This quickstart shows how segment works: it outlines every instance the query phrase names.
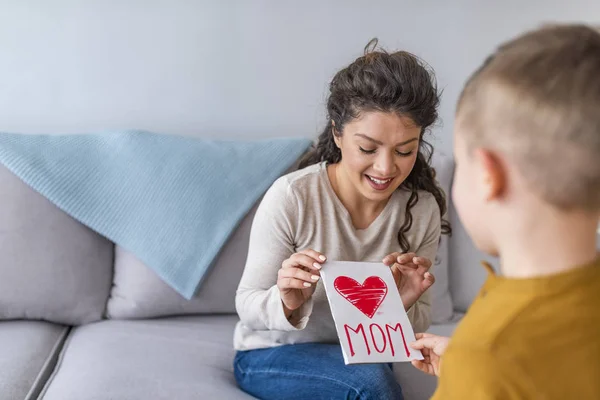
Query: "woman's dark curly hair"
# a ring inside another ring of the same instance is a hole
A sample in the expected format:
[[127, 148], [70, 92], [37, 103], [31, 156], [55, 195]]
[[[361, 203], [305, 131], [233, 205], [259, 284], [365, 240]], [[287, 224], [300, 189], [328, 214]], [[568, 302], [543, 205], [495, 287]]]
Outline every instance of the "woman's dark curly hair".
[[[301, 168], [324, 161], [328, 164], [338, 163], [342, 157], [340, 149], [336, 146], [333, 135], [341, 136], [346, 123], [359, 117], [362, 112], [378, 111], [394, 113], [400, 116], [407, 116], [421, 129], [418, 154], [412, 171], [399, 188], [411, 191], [405, 214], [405, 220], [396, 237], [403, 252], [407, 252], [411, 249], [405, 234], [411, 229], [413, 219], [411, 210], [418, 201], [418, 189], [432, 193], [440, 209], [440, 215], [444, 216], [447, 208], [445, 195], [442, 189], [436, 183], [434, 170], [430, 165], [433, 148], [423, 137], [438, 117], [439, 95], [433, 71], [427, 64], [412, 54], [404, 51], [389, 53], [383, 50], [377, 50], [377, 39], [373, 39], [366, 45], [364, 54], [334, 76], [329, 88], [330, 92], [327, 103], [328, 123], [319, 138], [317, 143], [300, 164]], [[441, 223], [442, 233], [451, 234], [450, 222], [442, 218]]]

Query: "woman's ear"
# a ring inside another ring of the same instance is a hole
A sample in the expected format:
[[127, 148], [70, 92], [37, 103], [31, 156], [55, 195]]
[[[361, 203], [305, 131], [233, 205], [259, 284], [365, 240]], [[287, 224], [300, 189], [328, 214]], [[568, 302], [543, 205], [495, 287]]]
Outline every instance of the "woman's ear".
[[335, 123], [332, 119], [331, 122], [331, 133], [333, 137], [335, 145], [339, 148], [337, 149], [341, 149], [341, 143], [340, 136], [336, 135], [336, 128]]
[[494, 152], [487, 149], [474, 149], [474, 157], [479, 168], [480, 173], [479, 174], [478, 181], [479, 191], [485, 201], [492, 201], [501, 198], [505, 193], [507, 186], [507, 172], [504, 164], [499, 156]]

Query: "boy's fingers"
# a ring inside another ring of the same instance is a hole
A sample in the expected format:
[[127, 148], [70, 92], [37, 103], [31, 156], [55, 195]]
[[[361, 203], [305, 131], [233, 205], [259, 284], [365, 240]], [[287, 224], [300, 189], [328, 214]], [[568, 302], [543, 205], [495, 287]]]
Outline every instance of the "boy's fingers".
[[433, 375], [431, 371], [431, 369], [429, 365], [419, 360], [412, 360], [411, 363], [414, 367], [423, 372], [428, 374]]
[[424, 337], [410, 344], [411, 347], [416, 350], [420, 350], [425, 348], [428, 349], [433, 349], [438, 343], [438, 338]]
[[423, 339], [421, 339], [414, 342], [412, 342], [408, 345], [412, 348], [416, 350], [421, 350], [425, 347], [424, 346], [421, 340]]
[[411, 363], [414, 367], [420, 370], [423, 370], [422, 361], [418, 360], [412, 360]]
[[416, 339], [427, 338], [435, 337], [435, 335], [425, 332], [421, 333], [416, 333], [415, 335]]

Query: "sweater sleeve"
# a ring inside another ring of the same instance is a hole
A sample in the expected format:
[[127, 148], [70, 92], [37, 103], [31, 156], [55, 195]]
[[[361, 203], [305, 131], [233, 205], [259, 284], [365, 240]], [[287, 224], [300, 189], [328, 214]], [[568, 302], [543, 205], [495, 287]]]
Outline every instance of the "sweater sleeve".
[[[434, 264], [437, 252], [441, 233], [441, 225], [440, 212], [435, 199], [431, 196], [431, 208], [433, 211], [430, 216], [427, 228], [423, 240], [417, 247], [415, 252], [417, 256], [427, 258]], [[425, 332], [429, 327], [431, 323], [431, 294], [429, 288], [407, 312], [408, 317], [412, 325], [415, 332]], [[435, 276], [435, 271], [431, 271]]]
[[253, 221], [250, 236], [248, 254], [244, 271], [236, 293], [236, 309], [242, 323], [247, 327], [254, 330], [270, 330], [291, 331], [305, 328], [312, 310], [313, 302], [311, 298], [291, 315], [290, 321], [286, 318], [277, 283], [278, 272], [283, 261], [288, 258], [296, 251], [294, 237], [296, 229], [299, 203], [286, 178], [282, 177], [277, 180], [266, 193], [258, 208]]

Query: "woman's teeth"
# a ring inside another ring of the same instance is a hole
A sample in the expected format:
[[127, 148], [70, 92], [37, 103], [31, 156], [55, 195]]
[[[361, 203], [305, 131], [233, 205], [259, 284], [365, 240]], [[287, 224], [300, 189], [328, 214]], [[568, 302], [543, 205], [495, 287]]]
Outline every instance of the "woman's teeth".
[[367, 177], [377, 184], [381, 185], [390, 182], [392, 180], [391, 178], [386, 180], [382, 180], [376, 179], [372, 177], [367, 175]]

